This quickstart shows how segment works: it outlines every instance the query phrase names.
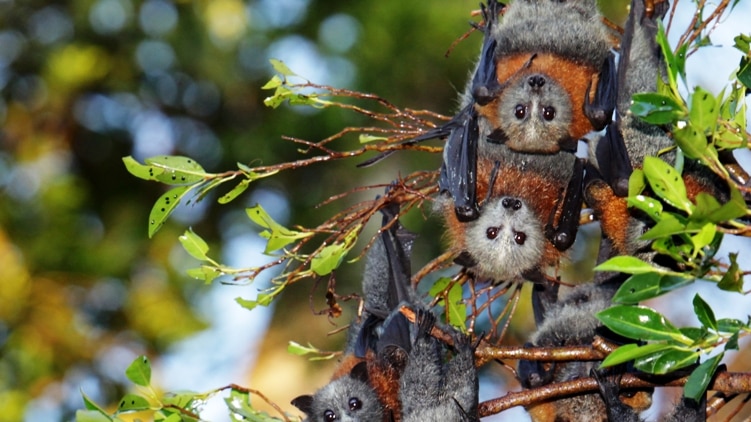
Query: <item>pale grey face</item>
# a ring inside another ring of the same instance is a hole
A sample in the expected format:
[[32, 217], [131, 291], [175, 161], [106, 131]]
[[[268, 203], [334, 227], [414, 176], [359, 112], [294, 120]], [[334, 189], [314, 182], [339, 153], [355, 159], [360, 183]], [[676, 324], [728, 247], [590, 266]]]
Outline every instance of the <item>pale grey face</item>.
[[534, 73], [521, 76], [502, 90], [498, 106], [499, 128], [503, 135], [506, 145], [513, 150], [524, 152], [556, 152], [560, 142], [568, 140], [569, 136], [569, 129], [573, 119], [571, 101], [566, 91], [554, 80], [542, 73]]
[[374, 390], [363, 381], [349, 377], [342, 377], [323, 387], [315, 393], [308, 420], [319, 422], [381, 422], [383, 418], [383, 409]]
[[497, 281], [513, 280], [526, 271], [536, 268], [540, 265], [545, 244], [545, 238], [542, 225], [537, 217], [522, 199], [511, 197], [492, 198], [483, 205], [480, 218], [467, 224], [467, 236], [466, 249], [476, 264], [471, 270], [481, 279], [487, 278]]

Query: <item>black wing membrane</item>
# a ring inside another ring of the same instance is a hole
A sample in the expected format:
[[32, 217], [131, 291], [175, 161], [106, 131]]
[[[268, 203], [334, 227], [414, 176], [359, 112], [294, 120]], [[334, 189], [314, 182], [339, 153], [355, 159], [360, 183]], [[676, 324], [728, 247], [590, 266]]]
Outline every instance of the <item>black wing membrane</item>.
[[[584, 163], [582, 159], [576, 159], [574, 162], [574, 168], [571, 179], [566, 189], [565, 196], [559, 204], [552, 212], [550, 218], [551, 222], [546, 226], [546, 236], [558, 250], [565, 251], [574, 243], [579, 224], [579, 221], [583, 200]], [[557, 227], [553, 225], [552, 222], [559, 207], [561, 212]]]
[[443, 158], [439, 182], [439, 188], [441, 192], [448, 192], [454, 200], [455, 213], [459, 221], [466, 222], [476, 220], [480, 216], [476, 192], [477, 168], [477, 153], [479, 133], [478, 116], [473, 104], [469, 104], [446, 125], [450, 128], [448, 138], [444, 147]]
[[496, 63], [495, 54], [497, 43], [492, 33], [498, 22], [498, 17], [502, 6], [495, 0], [489, 0], [487, 6], [481, 4], [482, 15], [485, 23], [484, 32], [484, 39], [480, 56], [480, 60], [472, 80], [471, 91], [473, 99], [480, 105], [486, 105], [497, 96], [501, 88], [496, 75]]
[[617, 101], [617, 87], [618, 81], [614, 55], [612, 50], [603, 64], [599, 74], [597, 86], [594, 101], [590, 101], [590, 93], [591, 83], [587, 90], [585, 96], [584, 113], [592, 124], [594, 129], [598, 131], [602, 130], [612, 121], [612, 117]]

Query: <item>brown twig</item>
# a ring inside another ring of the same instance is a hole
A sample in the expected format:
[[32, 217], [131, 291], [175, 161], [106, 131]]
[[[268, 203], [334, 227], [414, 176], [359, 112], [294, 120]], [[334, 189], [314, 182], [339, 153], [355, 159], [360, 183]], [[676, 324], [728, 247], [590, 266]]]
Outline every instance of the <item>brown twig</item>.
[[[499, 413], [517, 406], [528, 406], [540, 402], [568, 396], [597, 392], [599, 388], [597, 380], [591, 377], [551, 384], [536, 388], [517, 392], [511, 392], [502, 397], [479, 403], [479, 416], [484, 417]], [[714, 381], [710, 383], [709, 390], [718, 391], [731, 394], [751, 392], [751, 373], [739, 373], [721, 372], [715, 375]], [[663, 383], [647, 381], [633, 374], [624, 374], [620, 381], [620, 387], [626, 389], [652, 388], [663, 386], [684, 386], [689, 376], [669, 380]]]

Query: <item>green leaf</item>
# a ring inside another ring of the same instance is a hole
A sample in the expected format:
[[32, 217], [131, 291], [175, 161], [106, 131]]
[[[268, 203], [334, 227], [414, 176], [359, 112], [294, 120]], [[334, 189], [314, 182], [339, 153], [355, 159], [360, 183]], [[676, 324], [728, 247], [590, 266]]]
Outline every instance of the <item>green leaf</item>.
[[743, 290], [743, 277], [741, 272], [737, 263], [737, 253], [730, 253], [729, 256], [730, 264], [722, 278], [718, 284], [718, 288], [725, 291], [742, 292]]
[[235, 299], [236, 303], [249, 310], [253, 310], [256, 306], [262, 306], [266, 307], [271, 303], [276, 295], [280, 290], [278, 290], [271, 294], [259, 293], [255, 300], [245, 299], [238, 297]]
[[713, 311], [705, 301], [697, 294], [693, 298], [693, 302], [694, 311], [697, 317], [702, 324], [706, 327], [712, 330], [717, 331], [717, 322]]
[[274, 70], [280, 74], [284, 76], [298, 76], [293, 72], [291, 71], [283, 61], [276, 59], [271, 59], [269, 60]]
[[436, 297], [442, 293], [448, 287], [452, 280], [448, 277], [441, 277], [433, 283], [429, 290], [428, 295], [431, 297]]
[[261, 205], [256, 206], [246, 209], [246, 213], [253, 222], [262, 227], [268, 229], [261, 232], [260, 235], [268, 240], [264, 253], [269, 253], [282, 248], [287, 245], [297, 240], [309, 237], [315, 234], [311, 232], [301, 232], [288, 229], [281, 225], [271, 218]]
[[707, 223], [701, 227], [698, 233], [690, 237], [695, 251], [697, 251], [711, 244], [717, 234], [717, 229], [716, 225], [711, 223]]
[[631, 112], [645, 121], [652, 124], [659, 125], [663, 125], [672, 123], [685, 115], [682, 104], [676, 101], [673, 97], [657, 93], [639, 93], [633, 95], [633, 102], [630, 108]]
[[668, 203], [674, 207], [682, 210], [689, 214], [693, 211], [693, 204], [688, 200], [685, 185], [681, 176], [674, 168], [659, 158], [648, 156], [644, 158], [644, 165], [643, 170], [651, 187], [654, 192]]
[[182, 409], [189, 409], [191, 405], [195, 402], [197, 398], [200, 400], [199, 393], [191, 391], [186, 391], [182, 392], [170, 392], [166, 393], [162, 398], [162, 403], [176, 406]]
[[643, 345], [633, 344], [627, 344], [619, 347], [606, 357], [606, 359], [602, 362], [601, 367], [608, 367], [621, 364], [630, 361], [665, 350], [674, 348], [674, 346], [664, 343], [654, 343]]
[[467, 310], [466, 305], [463, 301], [463, 292], [461, 284], [455, 283], [449, 291], [447, 297], [447, 302], [445, 303], [446, 313], [450, 325], [461, 328], [463, 332], [466, 327]]
[[627, 204], [642, 211], [651, 217], [655, 221], [660, 221], [662, 215], [663, 209], [662, 203], [656, 199], [641, 195], [636, 195], [634, 196], [629, 196], [627, 200]]
[[739, 350], [739, 343], [738, 345], [739, 337], [739, 332], [736, 332], [729, 337], [725, 345], [724, 349], [725, 351], [734, 350]]
[[685, 344], [691, 344], [692, 340], [685, 336], [661, 314], [651, 308], [640, 306], [617, 305], [599, 312], [596, 316], [604, 325], [617, 334], [633, 339], [648, 341], [670, 340], [679, 342]]
[[131, 156], [127, 156], [122, 158], [128, 172], [135, 176], [144, 180], [156, 180], [155, 175], [161, 174], [165, 170], [163, 169], [155, 168], [151, 166], [144, 165], [139, 163]]
[[361, 134], [359, 137], [359, 142], [362, 143], [368, 143], [376, 141], [384, 141], [388, 139], [388, 137], [370, 135], [368, 134]]
[[641, 236], [641, 240], [652, 240], [665, 237], [668, 237], [676, 234], [685, 233], [687, 230], [685, 223], [674, 214], [666, 213], [662, 215], [661, 220], [657, 222], [654, 226]]
[[724, 318], [717, 321], [717, 331], [724, 333], [737, 333], [742, 329], [746, 328], [746, 324], [744, 324], [741, 320], [728, 318]]
[[641, 301], [655, 297], [661, 294], [659, 283], [662, 275], [654, 273], [645, 273], [632, 275], [622, 284], [612, 299], [613, 303], [620, 304], [636, 304]]
[[320, 276], [326, 275], [330, 273], [340, 265], [346, 255], [354, 245], [357, 238], [357, 230], [352, 230], [346, 235], [344, 240], [324, 247], [311, 259], [310, 267], [313, 272]]
[[310, 345], [306, 346], [300, 345], [299, 343], [292, 341], [288, 342], [287, 352], [294, 355], [301, 356], [318, 353], [320, 352], [320, 350]]
[[708, 334], [708, 330], [704, 327], [700, 328], [696, 327], [681, 327], [680, 330], [684, 335], [692, 339], [695, 344], [699, 344]]
[[274, 89], [282, 85], [284, 82], [278, 75], [274, 75], [268, 82], [261, 87], [261, 89], [267, 90], [272, 89]]
[[634, 360], [634, 367], [645, 372], [656, 374], [665, 374], [691, 365], [695, 363], [700, 354], [692, 350], [686, 350], [675, 347], [658, 352], [652, 355], [639, 358]]
[[191, 277], [195, 279], [204, 281], [207, 284], [211, 283], [215, 279], [219, 276], [223, 274], [220, 270], [214, 267], [206, 265], [202, 265], [201, 267], [193, 268], [186, 270], [186, 273]]
[[684, 396], [700, 402], [702, 396], [704, 395], [718, 366], [725, 353], [721, 353], [708, 359], [695, 369], [688, 378], [684, 388]]
[[145, 356], [142, 355], [138, 357], [130, 364], [125, 373], [127, 378], [136, 385], [147, 387], [150, 383], [151, 371], [149, 359]]
[[746, 216], [747, 210], [743, 196], [737, 188], [731, 184], [730, 187], [730, 200], [721, 206], [717, 211], [710, 214], [708, 218], [710, 222], [719, 223], [739, 218]]
[[720, 109], [716, 98], [709, 92], [702, 88], [697, 86], [691, 96], [691, 106], [689, 114], [692, 125], [697, 128], [700, 133], [712, 133], [716, 127]]
[[189, 227], [179, 238], [179, 240], [186, 251], [194, 258], [203, 261], [209, 260], [206, 254], [208, 252], [209, 248], [208, 244]]
[[203, 180], [208, 176], [202, 166], [189, 157], [163, 155], [148, 158], [144, 160], [147, 165], [156, 169], [162, 169], [163, 171], [154, 174], [154, 179], [167, 184], [174, 185], [180, 185], [193, 184]]
[[646, 186], [646, 180], [644, 174], [642, 170], [638, 168], [634, 169], [629, 177], [628, 196], [633, 197], [642, 193]]
[[674, 139], [676, 143], [687, 157], [694, 159], [702, 159], [707, 152], [708, 142], [707, 138], [703, 131], [698, 129], [689, 121], [685, 126], [673, 130]]
[[738, 34], [734, 39], [734, 47], [738, 50], [745, 55], [748, 55], [751, 50], [751, 35], [743, 34]]
[[151, 406], [149, 402], [145, 397], [136, 394], [127, 394], [119, 401], [117, 413], [120, 413], [134, 411], [139, 411], [151, 409]]
[[696, 207], [689, 219], [691, 221], [709, 221], [709, 217], [720, 209], [721, 205], [713, 196], [705, 192], [699, 192], [695, 199]]
[[171, 189], [161, 196], [153, 206], [150, 213], [149, 218], [148, 237], [152, 238], [155, 233], [160, 229], [170, 215], [178, 205], [183, 198], [190, 192], [191, 186], [180, 186]]
[[613, 271], [631, 274], [639, 274], [655, 272], [659, 272], [663, 271], [638, 258], [630, 256], [617, 256], [612, 258], [611, 258], [595, 267], [595, 271]]
[[248, 393], [233, 389], [230, 394], [230, 396], [224, 399], [229, 411], [232, 420], [255, 422], [281, 422], [281, 419], [272, 417], [265, 412], [253, 408]]
[[747, 88], [751, 88], [751, 61], [748, 56], [741, 58], [739, 65], [739, 69], [736, 75], [737, 80]]
[[251, 179], [244, 179], [239, 183], [231, 190], [227, 193], [219, 198], [218, 199], [218, 203], [223, 204], [229, 203], [246, 190], [250, 186]]
[[83, 398], [83, 404], [86, 408], [86, 410], [90, 410], [105, 416], [106, 416], [108, 421], [112, 419], [107, 412], [106, 412], [88, 396], [83, 392], [83, 389], [81, 389], [81, 395]]

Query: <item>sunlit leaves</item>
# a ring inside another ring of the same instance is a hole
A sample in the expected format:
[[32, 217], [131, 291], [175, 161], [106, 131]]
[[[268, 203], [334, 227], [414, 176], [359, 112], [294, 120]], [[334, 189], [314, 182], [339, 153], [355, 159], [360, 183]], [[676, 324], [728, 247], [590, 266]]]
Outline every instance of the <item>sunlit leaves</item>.
[[349, 232], [345, 238], [341, 241], [330, 245], [326, 245], [312, 258], [310, 266], [312, 271], [321, 276], [329, 274], [340, 265], [346, 255], [353, 246], [357, 238], [357, 231], [354, 230]]
[[647, 179], [655, 194], [663, 199], [671, 205], [688, 213], [693, 212], [693, 204], [687, 199], [686, 188], [683, 180], [680, 174], [671, 166], [658, 158], [649, 156], [645, 157], [643, 170]]
[[326, 352], [319, 349], [309, 344], [305, 346], [293, 341], [289, 341], [287, 348], [287, 352], [294, 355], [300, 356], [313, 355], [309, 358], [311, 361], [318, 360], [329, 360], [337, 357], [339, 353]]
[[264, 253], [269, 253], [280, 249], [297, 240], [312, 236], [315, 233], [309, 232], [302, 232], [288, 229], [278, 223], [265, 211], [261, 205], [256, 206], [246, 209], [246, 213], [251, 221], [267, 230], [260, 232], [260, 236], [268, 240]]
[[149, 386], [151, 379], [151, 369], [149, 359], [145, 356], [140, 356], [130, 364], [125, 373], [128, 379], [135, 384], [141, 386]]
[[190, 193], [190, 186], [180, 186], [169, 190], [159, 198], [152, 208], [149, 217], [149, 223], [148, 234], [150, 238], [159, 230], [166, 221], [169, 216], [186, 196]]

